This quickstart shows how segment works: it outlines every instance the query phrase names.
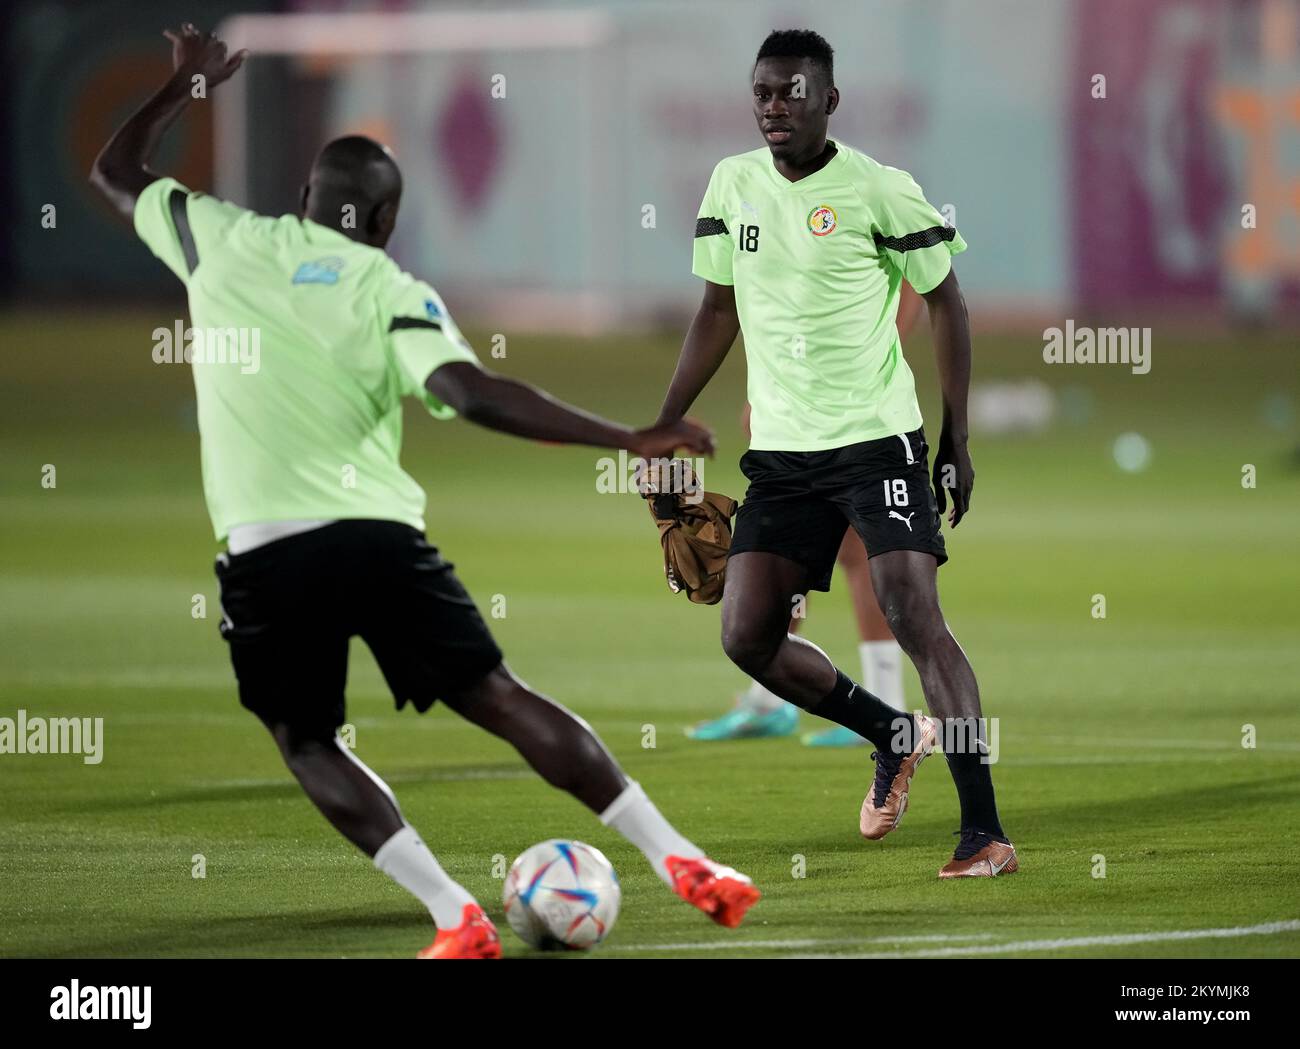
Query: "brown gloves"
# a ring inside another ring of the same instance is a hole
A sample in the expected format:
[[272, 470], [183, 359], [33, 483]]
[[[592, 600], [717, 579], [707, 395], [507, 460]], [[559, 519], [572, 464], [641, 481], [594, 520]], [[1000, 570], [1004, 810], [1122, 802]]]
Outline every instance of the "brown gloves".
[[731, 520], [737, 509], [736, 501], [719, 493], [703, 492], [687, 461], [672, 460], [661, 469], [649, 472], [641, 485], [641, 494], [647, 499], [651, 515], [658, 526], [668, 584], [673, 593], [685, 590], [691, 602], [704, 604], [715, 604], [722, 598], [727, 555], [731, 540]]

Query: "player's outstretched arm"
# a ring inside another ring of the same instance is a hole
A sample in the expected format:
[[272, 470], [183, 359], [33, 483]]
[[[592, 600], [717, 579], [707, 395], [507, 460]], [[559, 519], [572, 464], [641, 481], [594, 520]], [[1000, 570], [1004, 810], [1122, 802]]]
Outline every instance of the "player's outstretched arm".
[[933, 484], [940, 514], [947, 508], [946, 487], [952, 490], [952, 507], [949, 517], [950, 525], [955, 528], [969, 509], [974, 480], [974, 472], [967, 444], [968, 440], [967, 408], [972, 356], [967, 310], [955, 272], [950, 270], [944, 280], [924, 296], [929, 310], [943, 403], [943, 421], [941, 434], [933, 465]]
[[740, 331], [740, 326], [733, 287], [706, 281], [704, 297], [684, 341], [677, 365], [659, 415], [660, 423], [682, 418], [721, 365]]
[[669, 458], [681, 447], [693, 453], [711, 455], [714, 450], [713, 434], [708, 429], [683, 418], [636, 431], [569, 405], [528, 384], [496, 374], [468, 362], [450, 362], [435, 369], [424, 384], [433, 395], [468, 420], [489, 429], [532, 439], [627, 450], [646, 459]]
[[131, 220], [139, 193], [159, 178], [148, 166], [163, 135], [193, 99], [196, 86], [202, 82], [205, 92], [229, 78], [241, 65], [246, 55], [243, 50], [228, 58], [226, 45], [212, 34], [198, 31], [192, 24], [185, 23], [179, 31], [164, 31], [173, 48], [173, 74], [155, 94], [123, 124], [97, 156], [89, 179], [119, 212]]

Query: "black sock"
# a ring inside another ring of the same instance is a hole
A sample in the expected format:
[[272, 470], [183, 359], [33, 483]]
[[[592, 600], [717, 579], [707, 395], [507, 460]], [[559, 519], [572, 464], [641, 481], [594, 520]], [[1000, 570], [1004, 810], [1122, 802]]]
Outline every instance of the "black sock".
[[837, 669], [837, 682], [831, 692], [816, 706], [808, 708], [811, 713], [845, 726], [870, 741], [882, 754], [895, 754], [900, 741], [905, 748], [900, 757], [910, 752], [914, 743], [916, 727], [915, 720], [910, 713], [897, 710], [852, 681], [847, 675]]
[[979, 829], [1001, 839], [1006, 839], [997, 814], [994, 790], [991, 777], [991, 766], [981, 760], [982, 754], [973, 748], [963, 748], [964, 752], [944, 753], [959, 796], [962, 830]]

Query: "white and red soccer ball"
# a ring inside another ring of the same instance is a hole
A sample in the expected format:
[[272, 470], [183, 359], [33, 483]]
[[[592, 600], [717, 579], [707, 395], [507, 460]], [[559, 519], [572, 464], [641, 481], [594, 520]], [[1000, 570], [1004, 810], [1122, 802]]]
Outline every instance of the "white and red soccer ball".
[[503, 897], [507, 920], [516, 934], [532, 947], [543, 949], [588, 949], [600, 943], [611, 929], [617, 917], [621, 900], [621, 889], [613, 867], [600, 850], [578, 841], [552, 839], [530, 847], [515, 860], [506, 877]]

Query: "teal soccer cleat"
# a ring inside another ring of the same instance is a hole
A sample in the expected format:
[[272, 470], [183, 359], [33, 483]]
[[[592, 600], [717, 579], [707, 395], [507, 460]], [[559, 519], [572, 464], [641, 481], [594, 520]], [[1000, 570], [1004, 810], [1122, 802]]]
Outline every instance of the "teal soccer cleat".
[[690, 738], [703, 741], [717, 741], [782, 737], [794, 734], [798, 726], [798, 709], [787, 702], [780, 707], [767, 713], [758, 713], [744, 706], [738, 706], [720, 717], [688, 728], [686, 733]]
[[811, 747], [834, 748], [842, 748], [860, 746], [868, 743], [865, 739], [845, 726], [837, 725], [831, 728], [817, 732], [807, 733], [802, 738], [803, 745]]

